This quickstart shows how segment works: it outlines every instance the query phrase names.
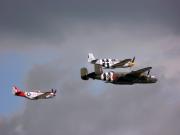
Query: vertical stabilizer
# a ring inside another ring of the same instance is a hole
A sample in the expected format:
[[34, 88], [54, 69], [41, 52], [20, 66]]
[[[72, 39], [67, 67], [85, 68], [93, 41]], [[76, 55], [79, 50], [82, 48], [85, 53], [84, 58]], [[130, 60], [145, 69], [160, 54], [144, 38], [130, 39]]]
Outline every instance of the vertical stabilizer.
[[88, 56], [88, 62], [91, 63], [95, 60], [96, 60], [93, 54], [94, 53], [89, 53]]
[[13, 86], [12, 89], [12, 93], [15, 94], [19, 92], [20, 92], [20, 88], [19, 90], [16, 86]]

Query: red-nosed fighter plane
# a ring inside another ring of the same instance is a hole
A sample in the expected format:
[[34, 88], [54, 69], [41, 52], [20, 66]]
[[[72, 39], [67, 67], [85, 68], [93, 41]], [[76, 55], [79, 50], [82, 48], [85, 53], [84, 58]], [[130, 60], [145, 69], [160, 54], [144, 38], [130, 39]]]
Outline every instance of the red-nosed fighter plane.
[[52, 89], [51, 90], [51, 91], [46, 92], [36, 91], [32, 91], [34, 92], [30, 91], [32, 92], [24, 91], [21, 90], [15, 86], [13, 86], [12, 91], [14, 95], [23, 97], [27, 98], [31, 100], [46, 99], [52, 98], [56, 96], [56, 90]]

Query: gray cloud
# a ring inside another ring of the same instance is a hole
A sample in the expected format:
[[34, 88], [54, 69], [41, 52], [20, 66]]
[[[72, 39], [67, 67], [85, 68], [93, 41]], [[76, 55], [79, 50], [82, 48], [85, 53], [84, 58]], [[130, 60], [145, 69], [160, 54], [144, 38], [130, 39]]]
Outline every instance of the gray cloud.
[[[54, 65], [47, 63], [49, 64], [36, 66], [29, 72], [28, 81], [28, 87], [41, 87], [41, 84], [54, 87], [53, 80], [57, 86], [61, 87], [61, 91], [58, 91], [57, 97], [51, 100], [37, 101], [27, 101], [26, 108], [23, 113], [10, 120], [1, 131], [5, 134], [21, 134], [25, 135], [36, 134], [75, 134], [75, 135], [103, 134], [107, 135], [112, 134], [122, 134], [126, 135], [131, 134], [145, 134], [149, 135], [153, 134], [157, 135], [161, 134], [165, 135], [167, 134], [179, 135], [179, 130], [178, 126], [179, 124], [179, 106], [178, 104], [180, 100], [177, 99], [178, 95], [178, 86], [176, 82], [178, 78], [172, 81], [163, 77], [159, 78], [161, 80], [157, 84], [151, 85], [118, 86], [102, 83], [98, 80], [96, 85], [103, 85], [104, 92], [97, 96], [92, 94], [91, 90], [94, 89], [98, 90], [100, 88], [95, 88], [90, 85], [96, 81], [83, 82], [78, 76], [71, 76], [75, 73], [69, 74], [59, 69], [54, 70]], [[49, 76], [55, 73], [56, 73], [60, 76], [54, 79]], [[50, 81], [44, 81], [44, 77], [53, 79]], [[66, 73], [66, 78], [60, 77]], [[174, 85], [173, 86], [167, 85], [167, 82]], [[38, 81], [38, 84], [31, 82]], [[174, 88], [172, 92], [172, 87]], [[38, 69], [41, 68], [41, 71]]]

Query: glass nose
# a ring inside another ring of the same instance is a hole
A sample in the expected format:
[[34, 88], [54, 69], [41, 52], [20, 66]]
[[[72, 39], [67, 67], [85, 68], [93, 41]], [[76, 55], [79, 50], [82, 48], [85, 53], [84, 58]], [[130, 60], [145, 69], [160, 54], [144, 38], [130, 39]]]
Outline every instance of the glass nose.
[[153, 78], [153, 82], [157, 82], [159, 80], [157, 78]]

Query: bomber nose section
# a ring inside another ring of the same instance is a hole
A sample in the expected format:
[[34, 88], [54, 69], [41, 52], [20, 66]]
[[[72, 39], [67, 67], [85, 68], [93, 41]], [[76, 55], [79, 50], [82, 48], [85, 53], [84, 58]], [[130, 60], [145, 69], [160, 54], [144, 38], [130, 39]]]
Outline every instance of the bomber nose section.
[[155, 83], [159, 80], [154, 76], [152, 76], [151, 79], [152, 83]]
[[154, 78], [153, 81], [155, 83], [159, 80], [156, 78]]

